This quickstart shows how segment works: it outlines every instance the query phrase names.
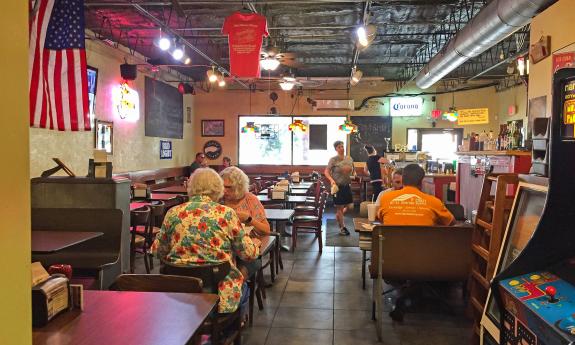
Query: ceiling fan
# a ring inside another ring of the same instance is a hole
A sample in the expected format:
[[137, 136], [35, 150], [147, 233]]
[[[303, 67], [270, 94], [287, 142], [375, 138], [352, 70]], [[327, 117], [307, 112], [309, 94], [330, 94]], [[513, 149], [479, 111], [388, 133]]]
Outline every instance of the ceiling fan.
[[[301, 64], [297, 62], [297, 54], [292, 52], [284, 51], [288, 48], [284, 49], [280, 48], [280, 46], [286, 46], [282, 44], [277, 44], [278, 42], [267, 44], [267, 46], [260, 51], [260, 60], [276, 60], [280, 64], [285, 66], [289, 68], [296, 68], [301, 67]], [[275, 64], [277, 69], [277, 62], [276, 64]]]

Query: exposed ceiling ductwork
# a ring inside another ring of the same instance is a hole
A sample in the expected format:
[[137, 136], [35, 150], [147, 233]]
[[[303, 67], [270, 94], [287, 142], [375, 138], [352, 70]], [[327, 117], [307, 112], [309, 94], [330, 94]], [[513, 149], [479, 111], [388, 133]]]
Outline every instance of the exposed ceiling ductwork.
[[475, 57], [482, 53], [524, 26], [542, 9], [557, 1], [555, 0], [494, 0], [486, 6], [459, 32], [448, 43], [419, 73], [416, 77], [416, 85], [423, 89], [428, 88], [459, 66], [471, 58]]

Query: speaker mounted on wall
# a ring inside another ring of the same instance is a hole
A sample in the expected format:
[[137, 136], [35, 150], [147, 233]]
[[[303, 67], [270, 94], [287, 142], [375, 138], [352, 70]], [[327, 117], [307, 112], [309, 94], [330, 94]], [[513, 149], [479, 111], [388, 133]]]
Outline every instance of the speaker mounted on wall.
[[135, 80], [137, 77], [137, 65], [130, 64], [126, 63], [125, 63], [121, 65], [120, 66], [121, 77], [125, 80]]

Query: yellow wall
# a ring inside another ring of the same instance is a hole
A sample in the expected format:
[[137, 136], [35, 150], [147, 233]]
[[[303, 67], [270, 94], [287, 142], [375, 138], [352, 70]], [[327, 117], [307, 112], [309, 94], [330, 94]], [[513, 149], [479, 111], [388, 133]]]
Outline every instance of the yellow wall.
[[30, 256], [30, 192], [28, 146], [28, 3], [23, 1], [9, 1], [4, 3], [0, 16], [0, 40], [5, 48], [0, 57], [0, 74], [2, 78], [0, 85], [0, 103], [3, 109], [0, 118], [0, 127], [3, 133], [0, 137], [0, 153], [3, 162], [0, 171], [0, 178], [3, 182], [2, 189], [3, 196], [0, 200], [0, 252], [4, 258], [0, 262], [0, 272], [3, 277], [0, 292], [3, 297], [0, 312], [0, 344], [19, 345], [31, 344], [31, 289]]
[[[347, 111], [314, 112], [311, 105], [305, 100], [309, 97], [315, 99], [354, 99], [357, 107], [367, 96], [387, 94], [394, 91], [394, 83], [364, 81], [351, 90], [349, 96], [346, 91], [329, 91], [305, 90], [297, 103], [291, 92], [275, 91], [280, 97], [274, 105], [268, 96], [268, 91], [259, 91], [252, 93], [246, 90], [214, 90], [209, 93], [203, 92], [194, 97], [194, 126], [197, 132], [194, 136], [194, 150], [201, 150], [205, 142], [212, 139], [221, 142], [223, 149], [223, 156], [230, 156], [235, 164], [237, 162], [238, 122], [238, 115], [256, 115], [267, 114], [272, 105], [276, 107], [281, 115], [289, 115], [293, 107], [292, 114], [317, 116], [322, 115], [380, 115], [389, 116], [389, 97], [370, 101], [367, 107], [359, 111]], [[432, 109], [437, 108], [447, 110], [453, 103], [458, 109], [489, 107], [490, 123], [486, 125], [464, 126], [465, 133], [493, 130], [496, 135], [499, 131], [499, 123], [525, 116], [525, 108], [526, 92], [525, 87], [521, 86], [497, 94], [494, 87], [463, 92], [454, 94], [454, 103], [452, 94], [445, 94], [436, 96], [436, 105], [431, 100], [431, 96], [424, 96], [424, 116], [416, 117], [394, 118], [392, 126], [392, 140], [394, 144], [405, 144], [407, 128], [431, 128], [431, 121], [429, 115]], [[200, 135], [201, 119], [225, 119], [225, 138], [205, 138]], [[518, 105], [518, 114], [511, 118], [507, 114], [507, 107], [513, 103]], [[454, 127], [454, 124], [447, 121], [439, 120], [436, 128], [443, 128]], [[401, 93], [418, 93], [422, 90], [412, 89], [405, 89]], [[220, 158], [209, 164], [220, 164]]]
[[[164, 139], [172, 141], [173, 149], [173, 160], [159, 160], [159, 138], [145, 136], [145, 93], [144, 86], [145, 82], [144, 69], [139, 69], [137, 79], [129, 85], [139, 93], [140, 105], [140, 119], [136, 122], [129, 122], [116, 117], [112, 111], [112, 90], [121, 80], [119, 65], [124, 62], [124, 56], [131, 63], [139, 62], [128, 54], [98, 42], [87, 40], [87, 60], [89, 65], [98, 69], [98, 75], [96, 101], [96, 118], [105, 121], [114, 121], [114, 141], [112, 161], [115, 173], [136, 170], [187, 165], [191, 162], [192, 124], [186, 124], [186, 107], [192, 107], [192, 95], [184, 95], [184, 139]], [[88, 166], [88, 159], [92, 157], [94, 144], [94, 131], [88, 132], [63, 132], [34, 128], [30, 128], [30, 172], [32, 177], [38, 176], [43, 171], [55, 165], [50, 158], [57, 157], [64, 162], [78, 175], [86, 175]]]
[[[559, 0], [559, 1], [537, 16], [532, 20], [530, 38], [531, 43], [537, 42], [542, 36], [551, 36], [551, 52], [554, 53], [560, 52], [575, 51], [575, 35], [571, 29], [575, 20], [575, 11], [573, 11], [573, 0]], [[529, 99], [535, 98], [541, 96], [547, 96], [547, 112], [546, 116], [550, 117], [552, 100], [551, 101], [552, 67], [552, 55], [535, 64], [530, 64], [529, 87], [528, 95]]]

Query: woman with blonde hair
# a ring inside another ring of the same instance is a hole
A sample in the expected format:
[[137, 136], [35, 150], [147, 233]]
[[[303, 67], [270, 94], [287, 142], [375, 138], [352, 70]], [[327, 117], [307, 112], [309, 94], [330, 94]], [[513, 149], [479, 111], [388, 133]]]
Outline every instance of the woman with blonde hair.
[[[251, 236], [267, 236], [270, 232], [270, 226], [265, 214], [265, 210], [257, 196], [249, 192], [249, 178], [241, 169], [232, 166], [225, 169], [220, 173], [224, 184], [224, 188], [223, 203], [234, 210], [242, 223], [253, 228]], [[251, 261], [245, 261], [239, 258], [238, 265], [244, 276], [249, 277], [256, 273], [261, 266], [261, 260]]]
[[226, 262], [230, 262], [231, 266], [230, 272], [220, 284], [218, 311], [222, 313], [230, 313], [235, 311], [240, 304], [242, 294], [246, 294], [247, 288], [242, 288], [244, 281], [244, 276], [234, 263], [234, 255], [246, 262], [254, 261], [259, 255], [259, 241], [250, 237], [241, 224], [235, 212], [230, 208], [217, 203], [223, 194], [223, 181], [215, 171], [209, 168], [198, 168], [189, 178], [187, 187], [189, 202], [172, 207], [166, 214], [162, 227], [152, 246], [152, 251], [163, 261], [178, 265], [198, 266]]

